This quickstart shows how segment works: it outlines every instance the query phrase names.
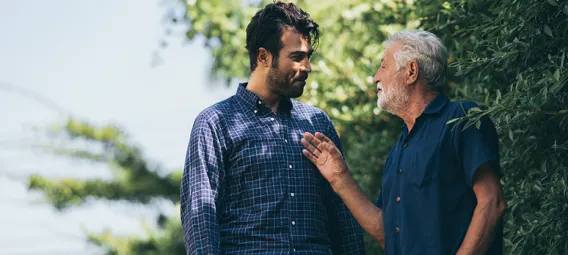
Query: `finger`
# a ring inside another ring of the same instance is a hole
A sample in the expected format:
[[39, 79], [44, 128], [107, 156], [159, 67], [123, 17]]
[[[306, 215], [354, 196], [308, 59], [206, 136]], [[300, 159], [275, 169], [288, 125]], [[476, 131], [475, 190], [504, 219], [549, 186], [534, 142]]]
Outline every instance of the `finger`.
[[[324, 149], [331, 153], [332, 153], [333, 156], [338, 156], [338, 154], [341, 155], [341, 153], [338, 149], [334, 142], [322, 133], [318, 132], [315, 133], [316, 139], [321, 140], [321, 142], [327, 144], [327, 146], [325, 146], [320, 149], [323, 152]], [[334, 155], [332, 152], [334, 149], [336, 152]]]
[[323, 134], [324, 133], [317, 132], [315, 133], [315, 137], [322, 141], [322, 142], [326, 142], [330, 144], [331, 145], [336, 146], [333, 141]]
[[343, 157], [341, 153], [337, 147], [336, 146], [332, 146], [328, 143], [327, 142], [323, 142], [325, 150], [329, 152], [332, 156], [332, 157], [337, 158], [341, 158]]
[[319, 157], [319, 156], [321, 153], [321, 151], [319, 150], [309, 142], [308, 141], [307, 139], [303, 138], [302, 137], [301, 142], [308, 151], [312, 154], [314, 154], [314, 156]]
[[316, 164], [317, 158], [307, 150], [305, 149], [302, 150], [303, 155], [309, 159], [312, 163]]
[[304, 135], [305, 138], [312, 144], [317, 148], [319, 149], [319, 145], [320, 145], [322, 141], [315, 137], [315, 136], [308, 132], [307, 131]]

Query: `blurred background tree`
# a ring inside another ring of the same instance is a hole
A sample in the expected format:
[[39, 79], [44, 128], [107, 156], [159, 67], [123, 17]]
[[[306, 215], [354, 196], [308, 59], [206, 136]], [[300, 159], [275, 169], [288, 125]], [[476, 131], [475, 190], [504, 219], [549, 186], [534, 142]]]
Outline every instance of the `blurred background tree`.
[[[382, 43], [389, 35], [403, 29], [424, 29], [433, 32], [442, 38], [450, 51], [451, 68], [446, 92], [454, 99], [471, 99], [487, 107], [481, 114], [488, 114], [495, 120], [501, 139], [503, 182], [509, 210], [506, 216], [506, 254], [562, 254], [568, 251], [568, 230], [567, 151], [567, 91], [568, 73], [564, 67], [568, 26], [568, 1], [507, 0], [496, 2], [487, 0], [467, 1], [372, 1], [368, 0], [312, 1], [294, 1], [311, 15], [320, 25], [324, 34], [312, 59], [313, 74], [301, 100], [325, 110], [333, 120], [344, 144], [347, 159], [356, 179], [370, 199], [374, 201], [378, 193], [384, 161], [388, 152], [400, 134], [401, 121], [397, 117], [379, 111], [376, 106], [376, 89], [371, 79], [378, 67], [384, 47]], [[97, 127], [71, 118], [65, 125], [51, 132], [57, 140], [69, 141], [68, 147], [54, 147], [53, 151], [67, 156], [107, 163], [116, 173], [115, 180], [51, 180], [38, 176], [31, 176], [29, 188], [43, 191], [48, 200], [58, 209], [79, 205], [90, 197], [111, 200], [124, 200], [141, 204], [150, 204], [163, 199], [179, 203], [180, 172], [163, 176], [159, 167], [150, 165], [126, 134], [114, 126]], [[172, 24], [187, 25], [187, 39], [202, 37], [214, 60], [211, 70], [211, 77], [225, 80], [227, 84], [245, 81], [249, 74], [248, 57], [245, 47], [245, 28], [254, 12], [271, 1], [192, 0], [184, 2], [186, 11], [183, 17], [170, 16]], [[162, 216], [157, 219], [160, 230], [156, 232], [149, 231], [149, 238], [114, 237], [111, 233], [92, 234], [90, 240], [108, 249], [108, 254], [184, 254], [183, 237], [179, 218]], [[366, 235], [367, 254], [382, 254], [380, 247]], [[474, 123], [479, 114], [466, 119]]]

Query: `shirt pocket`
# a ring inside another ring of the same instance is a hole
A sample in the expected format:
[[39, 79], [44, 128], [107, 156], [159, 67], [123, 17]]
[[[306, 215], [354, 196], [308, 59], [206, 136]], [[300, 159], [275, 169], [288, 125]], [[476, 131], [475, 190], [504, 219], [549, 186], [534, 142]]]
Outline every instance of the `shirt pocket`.
[[428, 185], [437, 180], [439, 171], [438, 167], [440, 166], [439, 161], [439, 157], [437, 157], [437, 152], [435, 149], [422, 147], [412, 152], [410, 152], [408, 156], [406, 161], [402, 162], [401, 161], [402, 171], [409, 183], [413, 186], [418, 188], [422, 188]]

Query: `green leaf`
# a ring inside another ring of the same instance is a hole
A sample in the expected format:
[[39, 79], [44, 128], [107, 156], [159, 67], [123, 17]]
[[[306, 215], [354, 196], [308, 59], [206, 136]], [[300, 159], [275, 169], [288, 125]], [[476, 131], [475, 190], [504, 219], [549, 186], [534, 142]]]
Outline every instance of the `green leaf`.
[[481, 122], [482, 121], [478, 120], [475, 125], [476, 128], [479, 129], [480, 129], [481, 123]]
[[450, 120], [445, 124], [450, 124], [455, 122], [461, 119], [459, 118], [455, 118]]
[[492, 57], [496, 58], [501, 57], [507, 54], [503, 52], [496, 52], [494, 53], [493, 53]]
[[563, 10], [564, 14], [568, 15], [568, 5], [564, 5], [564, 6]]
[[502, 95], [501, 96], [501, 92], [498, 88], [496, 91], [496, 99], [495, 103], [498, 104], [501, 99]]
[[553, 36], [552, 33], [552, 32], [549, 26], [547, 25], [545, 25], [544, 28], [544, 32], [551, 37]]
[[550, 90], [552, 93], [556, 93], [562, 89], [567, 83], [565, 79], [564, 81], [560, 81], [553, 85]]
[[556, 1], [556, 0], [548, 0], [548, 3], [553, 6], [556, 6], [557, 8], [558, 4]]
[[482, 112], [482, 110], [478, 107], [473, 107], [468, 110], [468, 115], [473, 113]]
[[560, 71], [561, 70], [557, 69], [556, 70], [554, 73], [554, 77], [558, 82], [560, 79]]

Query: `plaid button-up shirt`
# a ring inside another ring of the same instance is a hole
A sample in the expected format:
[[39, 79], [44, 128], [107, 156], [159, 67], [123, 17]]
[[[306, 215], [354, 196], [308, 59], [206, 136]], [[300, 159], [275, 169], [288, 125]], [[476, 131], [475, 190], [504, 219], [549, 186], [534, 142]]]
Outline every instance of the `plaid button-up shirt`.
[[333, 191], [314, 165], [303, 156], [300, 140], [305, 132], [322, 132], [340, 146], [340, 142], [331, 121], [323, 111], [290, 99], [282, 101], [276, 116], [254, 93], [247, 90], [245, 83], [239, 85], [235, 95], [202, 111], [196, 119], [191, 133], [181, 187], [181, 215], [187, 254], [331, 254], [364, 254], [362, 230], [342, 201]]

